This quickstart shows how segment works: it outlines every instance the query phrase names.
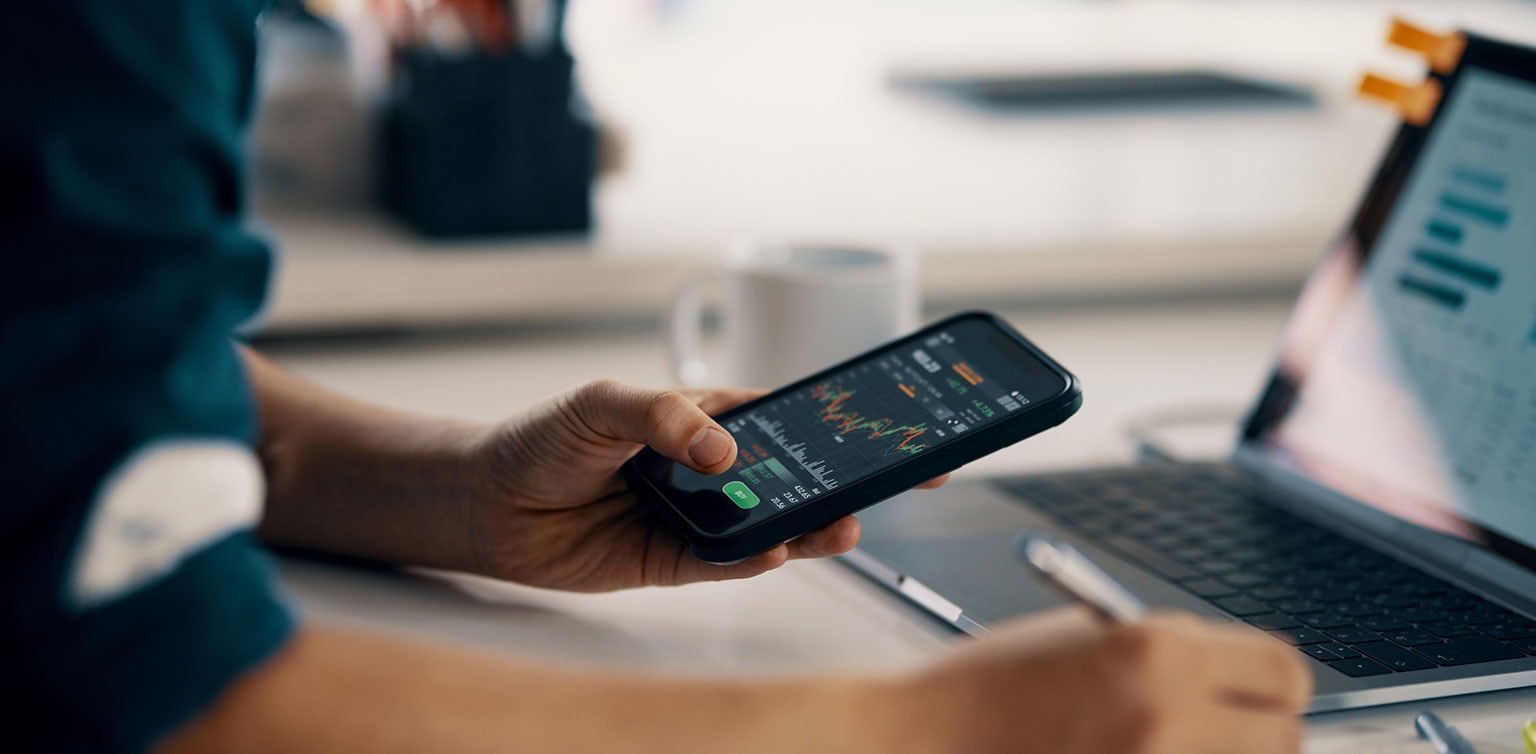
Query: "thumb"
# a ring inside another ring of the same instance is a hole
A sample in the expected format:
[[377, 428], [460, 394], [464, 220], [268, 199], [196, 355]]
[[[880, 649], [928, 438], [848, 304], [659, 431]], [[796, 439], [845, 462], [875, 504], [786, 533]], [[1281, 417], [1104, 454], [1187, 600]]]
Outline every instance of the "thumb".
[[598, 380], [578, 387], [572, 396], [571, 406], [579, 419], [597, 433], [621, 440], [646, 444], [664, 456], [707, 474], [719, 473], [728, 469], [736, 457], [736, 444], [733, 438], [693, 401], [676, 391], [645, 389], [612, 380]]

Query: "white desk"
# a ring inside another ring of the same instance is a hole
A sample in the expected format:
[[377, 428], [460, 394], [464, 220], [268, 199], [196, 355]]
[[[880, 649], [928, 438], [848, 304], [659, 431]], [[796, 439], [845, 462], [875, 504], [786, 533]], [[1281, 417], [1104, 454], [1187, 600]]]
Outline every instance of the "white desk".
[[[572, 662], [610, 663], [681, 672], [778, 672], [833, 666], [893, 668], [918, 663], [940, 652], [956, 637], [903, 602], [832, 562], [800, 562], [750, 581], [595, 595], [560, 594], [460, 577], [448, 580], [287, 561], [284, 577], [310, 617], [469, 643]], [[1288, 307], [1287, 300], [1253, 299], [1241, 301], [1018, 311], [1008, 317], [1084, 378], [1086, 407], [1067, 425], [976, 464], [962, 473], [976, 474], [1128, 459], [1131, 448], [1120, 436], [1124, 421], [1150, 410], [1180, 404], [1230, 404], [1236, 414], [1264, 376], [1273, 340]], [[488, 420], [513, 414], [537, 398], [588, 378], [610, 375], [645, 384], [667, 383], [659, 341], [647, 328], [623, 330], [539, 330], [455, 338], [373, 340], [320, 347], [292, 344], [270, 351], [282, 364], [353, 395], [425, 412]], [[1318, 717], [1308, 743], [1312, 752], [1388, 752], [1408, 740], [1411, 716], [1427, 704]], [[1433, 704], [1477, 741], [1484, 730], [1499, 731], [1511, 744], [1518, 719], [1536, 716], [1536, 692], [1512, 692]], [[1519, 751], [1484, 747], [1481, 754]]]

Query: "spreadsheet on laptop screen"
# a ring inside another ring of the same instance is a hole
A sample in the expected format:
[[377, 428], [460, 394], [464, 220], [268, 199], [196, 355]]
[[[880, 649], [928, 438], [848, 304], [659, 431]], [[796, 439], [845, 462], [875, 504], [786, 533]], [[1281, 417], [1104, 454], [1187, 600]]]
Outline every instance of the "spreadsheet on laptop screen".
[[1476, 539], [1488, 532], [1536, 548], [1536, 83], [1473, 67], [1462, 71], [1369, 249], [1360, 248], [1362, 233], [1352, 233], [1311, 279], [1281, 345], [1280, 372], [1295, 390], [1282, 416], [1268, 426], [1260, 439], [1271, 458], [1343, 493], [1418, 524]]

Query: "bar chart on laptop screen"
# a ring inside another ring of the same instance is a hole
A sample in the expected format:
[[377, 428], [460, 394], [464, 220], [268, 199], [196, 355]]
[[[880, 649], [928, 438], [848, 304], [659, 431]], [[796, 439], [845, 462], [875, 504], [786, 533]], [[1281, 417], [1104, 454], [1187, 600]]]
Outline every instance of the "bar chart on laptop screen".
[[1528, 503], [1536, 489], [1536, 85], [1473, 69], [1448, 96], [1441, 117], [1370, 256], [1363, 283], [1392, 363], [1393, 381], [1405, 389], [1448, 464], [1449, 483], [1462, 502], [1473, 501], [1505, 528], [1517, 526], [1536, 535], [1536, 513]]
[[1472, 226], [1472, 238], [1501, 234], [1508, 226], [1510, 209], [1501, 203], [1506, 200], [1508, 178], [1496, 170], [1467, 166], [1456, 166], [1450, 170], [1431, 217], [1426, 224], [1422, 244], [1411, 251], [1410, 263], [1398, 277], [1398, 286], [1405, 294], [1456, 313], [1466, 306], [1469, 296], [1480, 293], [1496, 295], [1503, 281], [1504, 273], [1499, 267], [1461, 252], [1463, 241], [1469, 237], [1468, 227]]

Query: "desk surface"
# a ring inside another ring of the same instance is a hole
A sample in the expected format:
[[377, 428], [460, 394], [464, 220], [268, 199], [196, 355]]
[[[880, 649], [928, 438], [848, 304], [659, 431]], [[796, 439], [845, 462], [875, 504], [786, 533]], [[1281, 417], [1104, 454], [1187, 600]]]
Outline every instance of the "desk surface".
[[[799, 562], [750, 581], [595, 595], [562, 594], [454, 575], [364, 571], [290, 560], [283, 564], [283, 577], [311, 618], [498, 648], [566, 661], [618, 664], [682, 672], [780, 672], [828, 666], [898, 668], [930, 659], [958, 638], [905, 603], [833, 562]], [[1235, 417], [1266, 374], [1270, 352], [1290, 302], [1260, 299], [1006, 311], [1008, 318], [1083, 378], [1087, 400], [1080, 414], [1061, 428], [978, 462], [962, 474], [977, 475], [1130, 459], [1132, 448], [1123, 438], [1124, 423], [1151, 412], [1182, 406], [1227, 406]], [[660, 337], [635, 325], [624, 329], [525, 330], [498, 334], [280, 344], [267, 352], [293, 370], [358, 397], [418, 411], [482, 420], [510, 416], [541, 397], [589, 378], [608, 375], [652, 386], [668, 383]], [[1309, 752], [1431, 751], [1411, 741], [1410, 718], [1426, 704], [1321, 716], [1312, 722]], [[1482, 754], [1516, 751], [1518, 721], [1536, 716], [1536, 692], [1522, 691], [1439, 702], [1432, 705], [1477, 742], [1499, 742], [1481, 747]]]

